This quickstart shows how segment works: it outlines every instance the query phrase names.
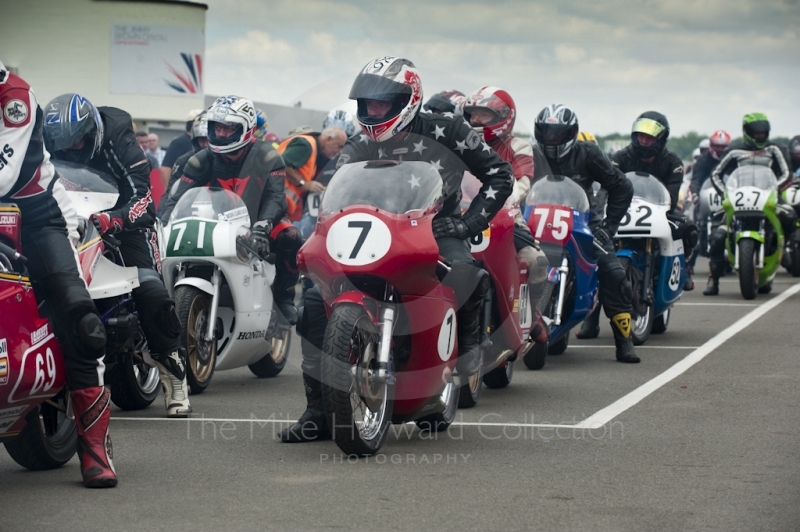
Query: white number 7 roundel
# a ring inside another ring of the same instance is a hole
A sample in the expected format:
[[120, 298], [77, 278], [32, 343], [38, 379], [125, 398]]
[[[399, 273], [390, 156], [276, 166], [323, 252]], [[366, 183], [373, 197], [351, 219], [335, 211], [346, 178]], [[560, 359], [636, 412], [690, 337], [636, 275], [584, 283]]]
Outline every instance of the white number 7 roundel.
[[328, 233], [326, 241], [327, 252], [335, 261], [345, 265], [356, 266], [366, 265], [377, 261], [384, 257], [388, 252], [391, 246], [391, 233], [387, 225], [377, 217], [364, 213], [354, 213], [346, 215], [334, 222]]

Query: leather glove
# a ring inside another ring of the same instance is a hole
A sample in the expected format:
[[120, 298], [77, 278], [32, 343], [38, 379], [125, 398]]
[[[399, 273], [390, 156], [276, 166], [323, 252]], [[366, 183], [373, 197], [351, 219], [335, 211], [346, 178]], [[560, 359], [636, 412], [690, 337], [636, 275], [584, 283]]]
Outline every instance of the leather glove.
[[90, 215], [89, 219], [95, 226], [100, 234], [103, 235], [111, 233], [112, 234], [122, 231], [123, 227], [123, 222], [121, 218], [113, 217], [108, 213], [103, 212], [101, 213], [95, 213]]
[[449, 216], [433, 219], [433, 234], [436, 239], [447, 238], [455, 238], [463, 240], [470, 238], [471, 234], [466, 224], [462, 219]]
[[250, 241], [251, 245], [258, 253], [262, 258], [268, 256], [270, 248], [269, 236], [272, 231], [273, 226], [271, 221], [260, 221], [251, 227], [250, 232]]
[[601, 225], [595, 228], [593, 232], [594, 238], [601, 247], [605, 248], [611, 245], [613, 237], [614, 231], [610, 231], [606, 226], [601, 224]]

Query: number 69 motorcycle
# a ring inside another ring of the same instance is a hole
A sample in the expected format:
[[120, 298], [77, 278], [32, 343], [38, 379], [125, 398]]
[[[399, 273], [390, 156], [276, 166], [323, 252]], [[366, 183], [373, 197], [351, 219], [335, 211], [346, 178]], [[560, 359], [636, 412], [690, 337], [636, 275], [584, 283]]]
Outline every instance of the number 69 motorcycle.
[[333, 437], [342, 452], [357, 455], [372, 455], [379, 450], [387, 438], [389, 424], [415, 421], [422, 429], [445, 430], [454, 420], [459, 394], [452, 375], [457, 356], [456, 300], [453, 290], [440, 282], [449, 269], [440, 259], [431, 224], [442, 203], [442, 178], [431, 164], [420, 162], [373, 161], [343, 165], [334, 175], [322, 199], [317, 226], [298, 254], [298, 267], [319, 286], [330, 313], [323, 344], [322, 376], [323, 402], [329, 416]]
[[252, 223], [247, 208], [239, 196], [229, 191], [202, 187], [189, 190], [176, 203], [165, 231], [166, 243], [162, 269], [166, 285], [173, 295], [182, 327], [181, 342], [187, 353], [188, 362], [187, 381], [193, 394], [199, 394], [209, 386], [215, 370], [224, 370], [247, 366], [257, 377], [275, 377], [285, 366], [291, 335], [289, 325], [277, 319], [278, 313], [274, 312], [271, 286], [275, 277], [274, 258], [257, 256], [245, 243]]
[[754, 299], [757, 293], [767, 293], [771, 290], [772, 282], [780, 266], [784, 245], [784, 236], [782, 227], [776, 212], [778, 197], [777, 178], [769, 167], [758, 165], [739, 166], [725, 181], [725, 197], [722, 205], [725, 210], [729, 237], [726, 241], [726, 254], [732, 266], [738, 273], [741, 292], [745, 299]]
[[633, 200], [617, 231], [617, 253], [633, 288], [633, 323], [630, 331], [634, 345], [642, 345], [652, 333], [662, 333], [667, 329], [672, 306], [682, 294], [686, 271], [682, 239], [673, 237], [673, 227], [667, 216], [671, 205], [669, 192], [657, 179], [649, 174], [640, 172], [630, 172], [625, 175], [633, 185]]

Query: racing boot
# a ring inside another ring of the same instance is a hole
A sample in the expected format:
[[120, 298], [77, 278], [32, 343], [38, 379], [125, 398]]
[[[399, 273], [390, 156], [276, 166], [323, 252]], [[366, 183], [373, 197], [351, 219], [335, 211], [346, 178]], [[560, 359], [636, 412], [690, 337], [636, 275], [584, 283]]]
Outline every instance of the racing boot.
[[165, 407], [167, 411], [167, 417], [174, 418], [186, 418], [192, 411], [189, 399], [189, 388], [186, 377], [186, 354], [182, 347], [165, 357], [161, 356], [153, 357], [157, 367], [164, 394]]
[[304, 372], [303, 378], [307, 404], [307, 408], [297, 422], [280, 432], [281, 441], [287, 443], [299, 443], [315, 441], [330, 440], [332, 436], [328, 423], [328, 419], [323, 407], [321, 382]]
[[715, 296], [719, 294], [719, 278], [709, 275], [707, 286], [703, 293], [704, 296]]
[[631, 314], [627, 313], [619, 313], [614, 316], [611, 321], [612, 330], [614, 335], [616, 350], [616, 357], [617, 361], [625, 363], [639, 363], [640, 359], [635, 352], [631, 336]]
[[288, 274], [276, 275], [275, 281], [273, 286], [274, 300], [275, 304], [281, 315], [290, 325], [296, 324], [298, 312], [294, 303], [295, 293], [295, 286], [299, 279], [299, 273], [297, 274]]
[[546, 344], [549, 340], [549, 328], [542, 316], [540, 311], [536, 308], [534, 315], [534, 322], [530, 332], [530, 337], [533, 342], [539, 344]]
[[91, 488], [108, 488], [116, 486], [118, 482], [112, 462], [112, 444], [108, 429], [110, 414], [109, 410], [111, 393], [108, 388], [100, 386], [70, 391], [78, 438], [78, 450], [84, 486]]
[[695, 289], [695, 284], [692, 278], [692, 270], [688, 267], [686, 271], [686, 276], [683, 288], [684, 291], [691, 291]]
[[581, 329], [576, 334], [577, 339], [595, 339], [599, 334], [600, 330], [599, 321], [601, 305], [597, 304], [594, 310], [582, 321]]
[[460, 309], [457, 317], [459, 354], [456, 364], [456, 371], [463, 379], [479, 371], [482, 363], [480, 342], [481, 300], [474, 300], [475, 294]]

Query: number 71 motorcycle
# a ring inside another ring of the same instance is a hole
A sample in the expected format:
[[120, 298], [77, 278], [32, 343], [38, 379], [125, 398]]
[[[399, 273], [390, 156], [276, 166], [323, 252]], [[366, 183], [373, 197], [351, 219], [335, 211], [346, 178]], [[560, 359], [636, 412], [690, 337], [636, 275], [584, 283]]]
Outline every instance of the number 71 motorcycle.
[[188, 190], [175, 205], [165, 231], [166, 243], [162, 269], [166, 285], [173, 295], [182, 327], [181, 341], [188, 354], [187, 381], [193, 394], [199, 394], [208, 387], [215, 371], [248, 366], [252, 373], [261, 378], [277, 376], [285, 366], [291, 335], [289, 325], [278, 319], [278, 313], [274, 312], [271, 286], [275, 277], [274, 257], [259, 257], [246, 243], [251, 222], [247, 207], [239, 196], [230, 191], [201, 187]]
[[633, 299], [632, 304], [634, 312], [631, 334], [634, 345], [642, 345], [651, 333], [660, 334], [667, 330], [672, 307], [682, 294], [686, 271], [686, 267], [682, 239], [673, 237], [673, 226], [666, 217], [671, 205], [669, 193], [662, 183], [648, 173], [630, 172], [625, 175], [633, 184], [633, 198], [627, 212], [621, 221], [617, 233], [617, 254], [633, 288]]
[[442, 178], [432, 165], [422, 162], [373, 161], [343, 165], [333, 177], [322, 199], [317, 226], [298, 254], [298, 267], [318, 285], [330, 314], [324, 337], [322, 365], [323, 403], [329, 416], [333, 438], [343, 453], [368, 456], [376, 453], [387, 439], [389, 424], [415, 421], [422, 429], [445, 430], [454, 420], [459, 394], [452, 375], [458, 353], [455, 293], [440, 282], [450, 268], [439, 259], [438, 246], [432, 232], [432, 220], [442, 206]]

